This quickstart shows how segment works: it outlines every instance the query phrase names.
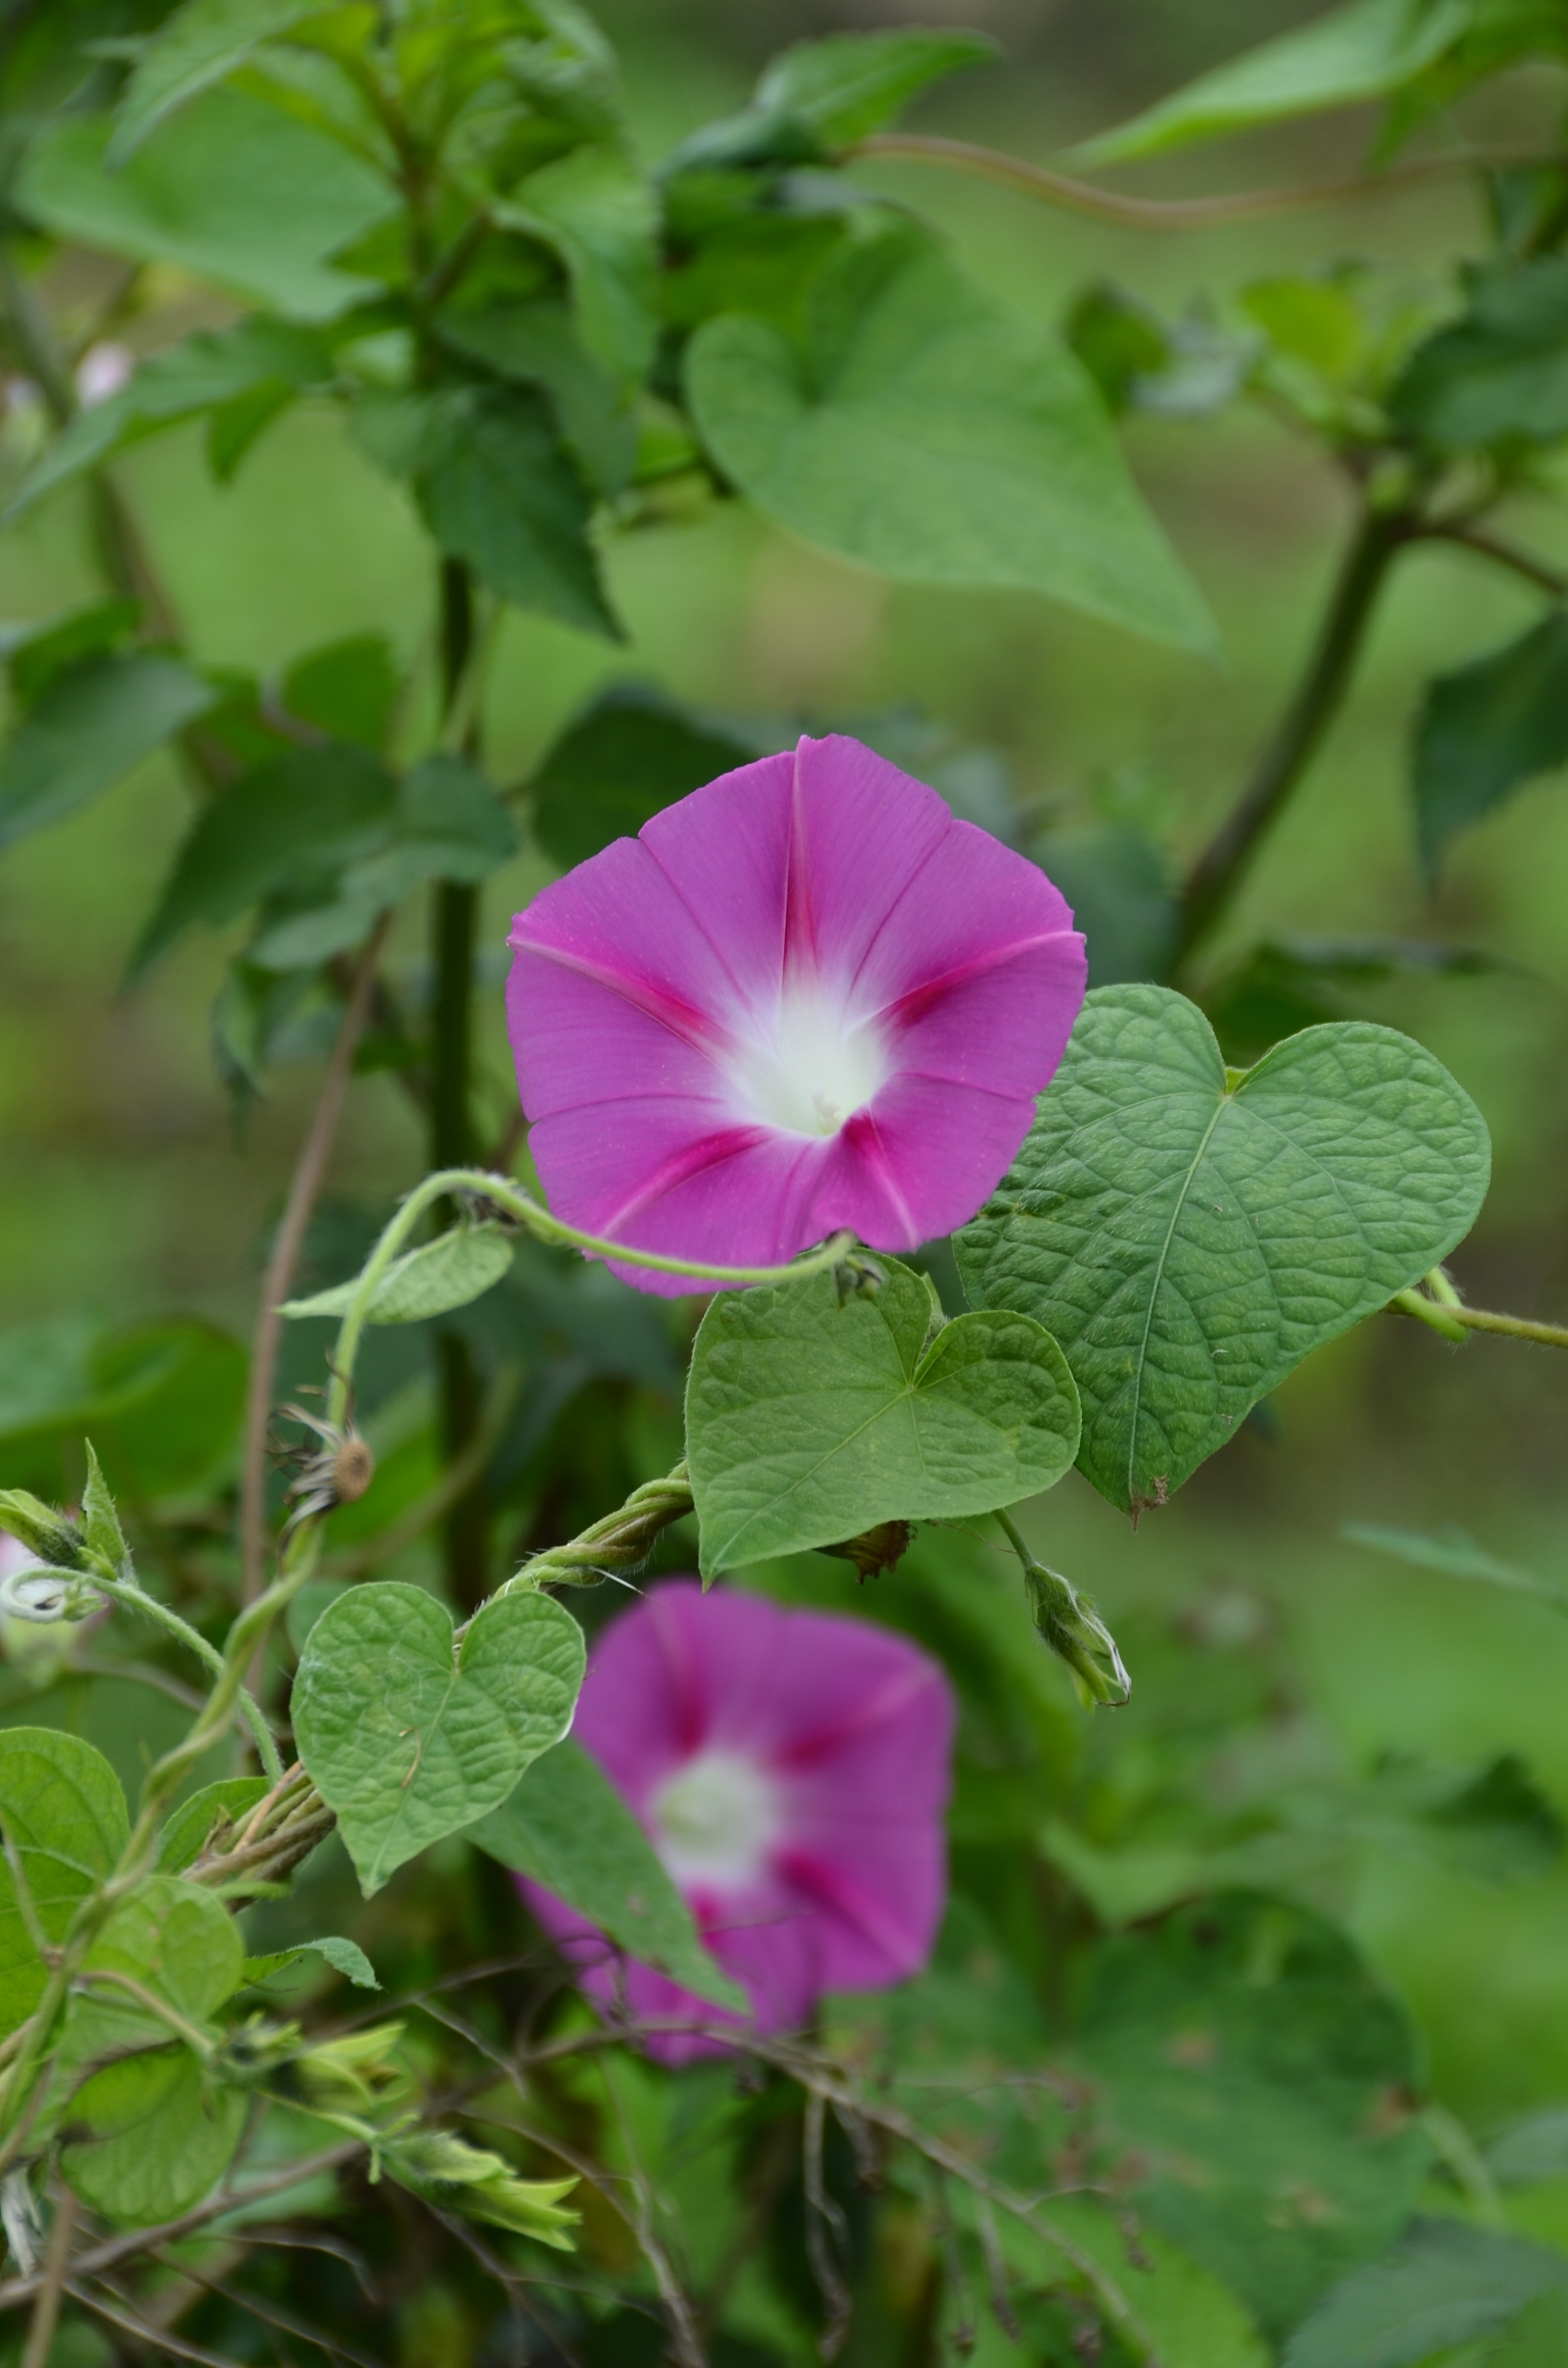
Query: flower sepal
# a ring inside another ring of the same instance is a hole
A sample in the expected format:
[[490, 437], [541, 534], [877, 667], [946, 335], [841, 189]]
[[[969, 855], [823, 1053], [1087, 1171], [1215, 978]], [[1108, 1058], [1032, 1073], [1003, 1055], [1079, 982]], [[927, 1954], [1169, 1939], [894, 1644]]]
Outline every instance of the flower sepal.
[[1098, 1615], [1090, 1599], [1080, 1594], [1064, 1576], [1032, 1560], [1025, 1565], [1024, 1573], [1033, 1623], [1045, 1645], [1066, 1665], [1084, 1708], [1123, 1707], [1130, 1700], [1131, 1681], [1113, 1636]]

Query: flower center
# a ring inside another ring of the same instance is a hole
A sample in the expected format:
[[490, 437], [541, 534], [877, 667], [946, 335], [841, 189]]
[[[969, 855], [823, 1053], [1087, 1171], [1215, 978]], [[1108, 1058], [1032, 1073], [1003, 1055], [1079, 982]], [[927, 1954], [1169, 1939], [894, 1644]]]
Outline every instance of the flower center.
[[770, 1031], [738, 1047], [730, 1064], [732, 1076], [750, 1113], [774, 1128], [807, 1137], [829, 1138], [874, 1097], [889, 1072], [885, 1049], [873, 1022], [853, 1022], [820, 979], [786, 984]]
[[650, 1803], [657, 1853], [676, 1885], [706, 1883], [734, 1888], [762, 1875], [769, 1849], [780, 1827], [780, 1808], [774, 1785], [753, 1762], [718, 1748], [698, 1754], [660, 1787]]

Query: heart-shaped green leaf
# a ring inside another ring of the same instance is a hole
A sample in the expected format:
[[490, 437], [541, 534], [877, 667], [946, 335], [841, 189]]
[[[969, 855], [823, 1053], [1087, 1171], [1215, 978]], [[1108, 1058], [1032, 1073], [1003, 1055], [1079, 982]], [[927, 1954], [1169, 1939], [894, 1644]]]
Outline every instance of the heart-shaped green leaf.
[[584, 1643], [577, 1622], [551, 1598], [526, 1592], [501, 1597], [476, 1615], [455, 1645], [450, 1615], [433, 1598], [410, 1585], [386, 1583], [358, 1587], [332, 1604], [311, 1630], [291, 1696], [295, 1737], [303, 1763], [337, 1819], [367, 1897], [423, 1847], [478, 1819], [502, 1802], [535, 1757], [562, 1737], [570, 1721], [584, 1673]]
[[766, 1556], [833, 1543], [886, 1519], [961, 1517], [993, 1510], [1053, 1486], [1072, 1463], [1080, 1429], [1077, 1395], [1061, 1350], [1037, 1321], [1001, 1311], [961, 1317], [935, 1329], [933, 1298], [922, 1277], [893, 1260], [882, 1260], [886, 1279], [874, 1297], [854, 1296], [842, 1305], [831, 1275], [722, 1295], [709, 1307], [696, 1343], [687, 1394], [687, 1450], [701, 1537], [703, 1577]]
[[1468, 1231], [1484, 1198], [1491, 1159], [1486, 1125], [1467, 1095], [1430, 1053], [1394, 1030], [1357, 1023], [1312, 1027], [1286, 1040], [1237, 1080], [1201, 1012], [1170, 989], [1130, 984], [1092, 992], [1028, 1139], [991, 1203], [954, 1241], [970, 1299], [1033, 1315], [1061, 1340], [1084, 1403], [1080, 1468], [1112, 1503], [1131, 1511], [1164, 1500], [1309, 1352], [1377, 1310], [1440, 1261]]

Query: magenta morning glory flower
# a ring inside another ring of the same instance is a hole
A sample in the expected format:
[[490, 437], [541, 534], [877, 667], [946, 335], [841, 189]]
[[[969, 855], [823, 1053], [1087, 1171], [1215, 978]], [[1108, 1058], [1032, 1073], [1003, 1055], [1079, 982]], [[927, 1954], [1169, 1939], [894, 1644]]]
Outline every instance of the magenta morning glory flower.
[[[694, 1581], [666, 1582], [613, 1625], [592, 1651], [574, 1731], [630, 1805], [691, 1910], [713, 1956], [750, 1994], [752, 2027], [764, 2033], [800, 2029], [824, 1991], [882, 1988], [920, 1970], [932, 1946], [945, 1897], [944, 1809], [949, 1791], [953, 1702], [943, 1672], [911, 1642], [860, 1620], [790, 1610], [744, 1593], [704, 1594]], [[624, 1960], [594, 1927], [551, 1894], [523, 1881], [523, 1894], [576, 1969], [581, 1986], [602, 2006], [624, 2001], [638, 2018], [736, 2021], [648, 1967]], [[720, 2050], [716, 2041], [679, 2033], [649, 2039], [650, 2051], [674, 2063]]]
[[[876, 1249], [908, 1250], [968, 1221], [1008, 1169], [1059, 1062], [1085, 993], [1085, 952], [1066, 901], [1036, 865], [951, 813], [939, 796], [854, 740], [834, 735], [734, 770], [652, 817], [635, 840], [621, 839], [541, 893], [514, 924], [507, 1014], [532, 1153], [554, 1213], [578, 1228], [669, 1255], [732, 1266], [780, 1263], [843, 1226]], [[628, 1280], [668, 1295], [701, 1286], [627, 1268]]]

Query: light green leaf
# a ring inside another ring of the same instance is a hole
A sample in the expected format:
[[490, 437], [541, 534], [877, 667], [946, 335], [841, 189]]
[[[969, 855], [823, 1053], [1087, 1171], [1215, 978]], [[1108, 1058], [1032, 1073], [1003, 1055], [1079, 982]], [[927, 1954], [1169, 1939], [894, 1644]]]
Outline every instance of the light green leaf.
[[1002, 56], [998, 42], [978, 30], [909, 27], [870, 33], [842, 33], [794, 45], [769, 63], [758, 84], [753, 104], [762, 111], [785, 112], [809, 123], [828, 150], [849, 146], [890, 122], [928, 86], [955, 73], [994, 62]]
[[161, 1831], [157, 1865], [160, 1872], [178, 1874], [198, 1858], [216, 1829], [238, 1826], [270, 1788], [262, 1777], [236, 1777], [217, 1781], [198, 1790], [173, 1812]]
[[476, 1615], [455, 1645], [449, 1613], [429, 1595], [404, 1584], [361, 1585], [329, 1608], [310, 1632], [296, 1677], [291, 1707], [300, 1757], [332, 1810], [367, 1896], [379, 1889], [397, 1867], [434, 1840], [471, 1824], [505, 1799], [529, 1763], [562, 1736], [570, 1722], [585, 1666], [582, 1632], [571, 1616], [547, 1596], [523, 1592], [493, 1600]]
[[[128, 1814], [120, 1783], [105, 1757], [79, 1738], [53, 1730], [17, 1727], [0, 1730], [0, 1825], [15, 1851], [41, 1925], [52, 1943], [61, 1940], [80, 1902], [111, 1872], [129, 1838]], [[19, 1908], [12, 1866], [0, 1860], [0, 2037], [15, 2030], [37, 2005], [46, 1979]]]
[[1419, 845], [1430, 876], [1435, 876], [1450, 839], [1500, 808], [1525, 782], [1568, 764], [1568, 611], [1555, 609], [1517, 639], [1428, 683], [1413, 739], [1411, 781]]
[[1504, 2187], [1528, 2187], [1568, 2178], [1568, 2108], [1557, 2106], [1531, 2112], [1509, 2124], [1485, 2149], [1485, 2162], [1494, 2179]]
[[1150, 639], [1194, 649], [1211, 649], [1214, 632], [1201, 599], [1141, 501], [1086, 372], [1055, 335], [983, 288], [926, 235], [903, 225], [835, 253], [812, 283], [802, 347], [772, 323], [742, 313], [722, 314], [700, 326], [687, 349], [686, 384], [694, 417], [716, 464], [763, 513], [804, 539], [897, 580], [960, 587], [1032, 590]]
[[1486, 1126], [1470, 1099], [1430, 1053], [1391, 1029], [1348, 1023], [1305, 1029], [1233, 1082], [1206, 1018], [1171, 989], [1127, 985], [1092, 991], [1024, 1147], [990, 1203], [954, 1240], [970, 1300], [1031, 1314], [1060, 1339], [1085, 1406], [1079, 1467], [1111, 1502], [1130, 1511], [1164, 1501], [1308, 1353], [1375, 1311], [1438, 1263], [1469, 1230], [1484, 1197], [1491, 1161]]
[[368, 1957], [357, 1944], [344, 1937], [326, 1936], [263, 1956], [246, 1958], [243, 1976], [247, 1984], [257, 1984], [298, 1962], [304, 1956], [318, 1955], [332, 1968], [356, 1987], [379, 1990], [380, 1986]]
[[[206, 2025], [240, 1984], [244, 1951], [235, 1919], [209, 1890], [166, 1872], [152, 1875], [115, 1908], [86, 1959], [86, 1971], [110, 1970], [130, 1976], [194, 2026]], [[135, 2013], [142, 2012], [123, 1991], [115, 2004]], [[113, 1999], [113, 1989], [108, 1985], [94, 1994], [99, 1999]]]
[[1373, 1524], [1351, 1523], [1339, 1533], [1348, 1542], [1392, 1556], [1412, 1566], [1450, 1577], [1521, 1592], [1568, 1613], [1568, 1591], [1484, 1551], [1460, 1530], [1448, 1530], [1436, 1535], [1404, 1531]]
[[883, 1259], [885, 1281], [875, 1296], [841, 1300], [831, 1274], [717, 1296], [703, 1320], [693, 1354], [686, 1403], [687, 1450], [699, 1523], [704, 1579], [746, 1562], [842, 1541], [886, 1519], [952, 1518], [992, 1511], [1051, 1487], [1070, 1466], [1079, 1437], [1078, 1402], [1071, 1378], [1054, 1340], [1028, 1317], [992, 1313], [960, 1317], [932, 1333], [933, 1303], [924, 1279], [892, 1259]]
[[498, 220], [545, 239], [558, 252], [571, 276], [576, 329], [587, 351], [626, 386], [642, 381], [652, 359], [657, 334], [658, 210], [648, 181], [614, 148], [585, 145], [529, 176], [514, 203], [494, 208]]
[[[366, 1320], [385, 1324], [422, 1321], [469, 1303], [492, 1288], [511, 1269], [516, 1237], [492, 1224], [455, 1226], [394, 1261], [375, 1290]], [[290, 1319], [340, 1317], [347, 1313], [357, 1286], [353, 1280], [304, 1299], [285, 1302], [280, 1312]]]
[[295, 871], [342, 865], [382, 844], [398, 795], [392, 777], [368, 752], [345, 743], [317, 750], [300, 749], [256, 769], [201, 808], [128, 965], [128, 979], [135, 980], [193, 925], [222, 925], [288, 881]]
[[619, 836], [632, 836], [662, 808], [755, 756], [757, 751], [682, 711], [660, 693], [635, 685], [617, 685], [600, 696], [552, 746], [528, 786], [534, 836], [550, 859], [565, 871], [594, 855]]
[[1126, 2195], [1135, 2209], [1237, 2293], [1271, 2335], [1291, 2327], [1335, 2279], [1395, 2239], [1429, 2170], [1430, 2146], [1417, 2122], [1395, 2104], [1419, 2086], [1417, 2045], [1403, 2011], [1338, 1930], [1302, 1907], [1260, 1894], [1235, 1892], [1181, 1909], [1159, 1925], [1107, 1939], [1077, 1969], [1072, 2059], [1092, 2084], [1097, 2142], [1132, 2172]]
[[1283, 2368], [1414, 2368], [1439, 2352], [1499, 2332], [1538, 2298], [1568, 2285], [1568, 2264], [1560, 2255], [1521, 2239], [1448, 2218], [1418, 2220], [1388, 2257], [1357, 2271], [1329, 2295], [1286, 2347]]
[[209, 2088], [201, 2066], [188, 2051], [178, 2047], [132, 2056], [98, 2072], [78, 2091], [71, 2109], [71, 2128], [84, 2123], [101, 2134], [89, 2141], [66, 2144], [60, 2158], [62, 2176], [80, 2200], [110, 2220], [132, 2227], [156, 2225], [188, 2210], [210, 2191], [232, 2160], [248, 2116], [250, 2094], [234, 2087]]
[[398, 201], [391, 184], [327, 135], [244, 91], [224, 87], [209, 90], [167, 122], [117, 174], [105, 165], [109, 118], [67, 113], [57, 118], [31, 143], [22, 165], [16, 197], [25, 214], [57, 236], [135, 260], [171, 262], [295, 320], [328, 320], [377, 290], [375, 283], [333, 268], [328, 259], [395, 212]]
[[54, 678], [20, 723], [0, 757], [0, 849], [65, 817], [102, 793], [215, 703], [220, 694], [189, 666], [170, 655], [150, 652], [128, 652], [91, 656]]
[[[1052, 2200], [1045, 2211], [1049, 2224], [1094, 2262], [1130, 2306], [1130, 2328], [1149, 2348], [1160, 2368], [1269, 2368], [1273, 2357], [1250, 2312], [1223, 2282], [1156, 2230], [1140, 2224], [1136, 2250], [1129, 2245], [1125, 2214], [1089, 2201], [1070, 2197]], [[1028, 2229], [1013, 2226], [1005, 2232], [1007, 2256], [1031, 2282], [1061, 2278], [1061, 2254]]]
[[569, 1739], [541, 1756], [506, 1800], [469, 1831], [469, 1838], [502, 1863], [546, 1887], [599, 1927], [633, 1960], [655, 1968], [713, 2004], [746, 2011], [747, 1994], [723, 1975], [701, 1942], [690, 1912], [625, 1800], [590, 1755]]
[[1079, 147], [1073, 154], [1077, 164], [1095, 166], [1136, 159], [1281, 120], [1376, 100], [1410, 82], [1448, 50], [1467, 29], [1473, 11], [1469, 0], [1355, 0], [1329, 12], [1203, 75], [1125, 124]]
[[164, 117], [242, 64], [257, 48], [320, 9], [320, 0], [187, 0], [149, 37], [126, 86], [105, 160], [111, 170], [122, 166]]
[[90, 1441], [84, 1445], [87, 1468], [82, 1500], [82, 1535], [89, 1551], [103, 1558], [113, 1574], [122, 1574], [131, 1557], [117, 1515], [117, 1510]]
[[7, 521], [13, 519], [44, 496], [89, 474], [115, 454], [148, 436], [268, 389], [275, 389], [283, 400], [331, 381], [333, 367], [331, 346], [318, 331], [257, 315], [217, 331], [202, 332], [147, 358], [117, 393], [78, 412], [22, 481], [6, 509]]

